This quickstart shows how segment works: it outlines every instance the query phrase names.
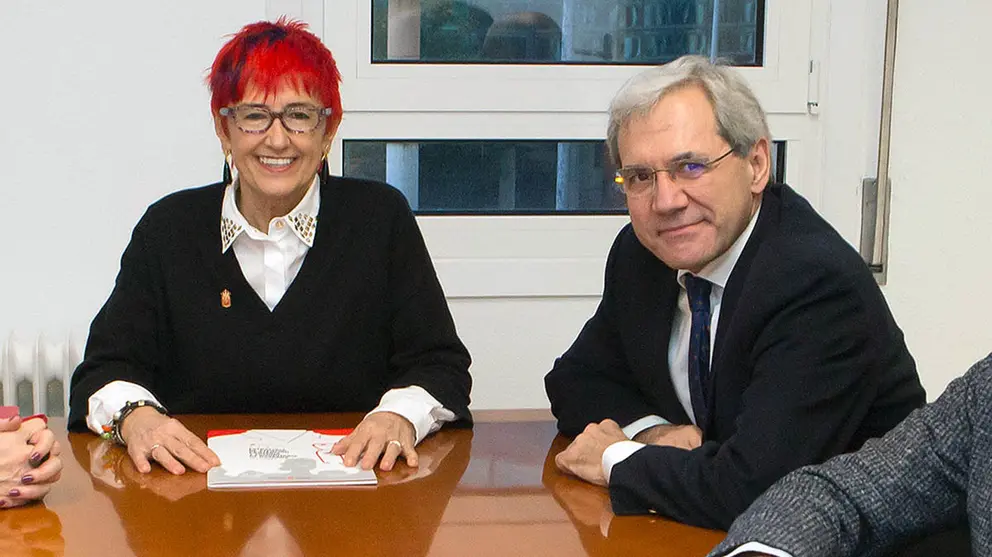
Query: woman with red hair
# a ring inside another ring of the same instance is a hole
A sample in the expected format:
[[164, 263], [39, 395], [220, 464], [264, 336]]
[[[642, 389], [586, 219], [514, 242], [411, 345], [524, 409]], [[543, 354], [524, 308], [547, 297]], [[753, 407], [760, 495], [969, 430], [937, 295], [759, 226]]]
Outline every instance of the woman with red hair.
[[342, 116], [338, 71], [330, 51], [302, 23], [283, 20], [249, 24], [221, 48], [208, 76], [215, 127], [225, 158], [224, 182], [172, 194], [152, 205], [135, 228], [111, 296], [92, 323], [85, 358], [71, 378], [69, 429], [90, 429], [125, 445], [139, 472], [149, 472], [153, 460], [177, 475], [188, 467], [201, 472], [220, 463], [214, 453], [169, 413], [226, 413], [369, 412], [357, 428], [334, 449], [349, 464], [390, 469], [401, 455], [411, 467], [417, 465], [416, 443], [448, 421], [469, 424], [470, 358], [458, 335], [417, 224], [402, 194], [385, 184], [329, 176], [326, 158]]

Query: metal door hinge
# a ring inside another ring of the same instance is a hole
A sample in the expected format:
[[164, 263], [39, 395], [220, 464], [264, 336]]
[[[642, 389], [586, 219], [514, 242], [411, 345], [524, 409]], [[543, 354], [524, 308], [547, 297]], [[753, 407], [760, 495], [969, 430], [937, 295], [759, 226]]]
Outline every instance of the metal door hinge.
[[809, 114], [816, 115], [819, 113], [820, 79], [820, 63], [815, 60], [809, 60], [809, 66], [808, 83], [807, 106]]

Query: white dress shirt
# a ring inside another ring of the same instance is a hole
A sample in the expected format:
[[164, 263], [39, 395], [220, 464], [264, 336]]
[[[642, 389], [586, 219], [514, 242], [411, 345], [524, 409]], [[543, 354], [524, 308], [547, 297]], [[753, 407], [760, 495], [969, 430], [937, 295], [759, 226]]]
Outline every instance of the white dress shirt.
[[[691, 312], [685, 286], [687, 270], [678, 270], [677, 279], [680, 289], [677, 305], [677, 310], [674, 314], [668, 352], [668, 366], [671, 380], [678, 398], [694, 425], [696, 421], [691, 402], [688, 375], [688, 357], [691, 327]], [[696, 276], [708, 280], [712, 285], [710, 296], [711, 319], [710, 326], [710, 347], [714, 346], [720, 314], [723, 293], [729, 278], [755, 226], [760, 210], [760, 204], [748, 225], [737, 239], [726, 251], [704, 266]], [[614, 466], [646, 445], [630, 440], [614, 443], [608, 447], [602, 456], [602, 465], [607, 483]], [[630, 439], [640, 432], [656, 425], [669, 424], [669, 420], [651, 414], [623, 427], [624, 434]], [[714, 350], [710, 349], [710, 360], [711, 364]]]
[[790, 554], [778, 549], [773, 548], [758, 542], [749, 542], [739, 547], [732, 552], [726, 555], [726, 557], [734, 557], [746, 553], [753, 552], [771, 555], [775, 557], [794, 557]]
[[[237, 181], [226, 188], [220, 217], [221, 247], [222, 254], [232, 248], [243, 274], [251, 287], [271, 311], [275, 308], [296, 277], [314, 240], [320, 204], [320, 189], [316, 178], [298, 205], [286, 215], [271, 219], [267, 232], [260, 231], [250, 225], [237, 207]], [[445, 422], [453, 421], [456, 416], [420, 386], [411, 386], [387, 391], [382, 397], [378, 406], [369, 413], [388, 411], [401, 415], [413, 424], [417, 444]], [[103, 433], [103, 426], [112, 423], [113, 415], [129, 401], [145, 400], [158, 401], [148, 390], [139, 385], [124, 381], [113, 381], [95, 392], [88, 400], [87, 426], [97, 434]]]

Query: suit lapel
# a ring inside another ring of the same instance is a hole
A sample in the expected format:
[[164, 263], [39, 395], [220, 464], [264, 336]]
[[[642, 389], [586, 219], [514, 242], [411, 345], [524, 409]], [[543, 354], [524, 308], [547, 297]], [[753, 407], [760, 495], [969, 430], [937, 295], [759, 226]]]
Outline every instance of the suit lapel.
[[722, 362], [720, 357], [724, 350], [728, 329], [733, 323], [733, 316], [740, 301], [740, 297], [756, 255], [764, 241], [772, 235], [777, 226], [779, 220], [780, 202], [777, 196], [770, 191], [764, 195], [760, 212], [755, 227], [729, 277], [722, 297], [719, 320], [714, 344], [711, 371], [711, 377], [716, 377]]
[[738, 306], [754, 261], [763, 243], [775, 234], [780, 218], [781, 203], [778, 189], [769, 186], [766, 190], [755, 227], [729, 277], [722, 299], [719, 320], [713, 349], [707, 395], [709, 423], [700, 426], [704, 433], [709, 429], [716, 414], [715, 401], [718, 391], [716, 385], [729, 373], [734, 373], [741, 367], [739, 362], [727, 362], [726, 358], [729, 333], [734, 324], [734, 316]]
[[669, 268], [638, 243], [638, 248], [643, 258], [642, 264], [652, 271], [641, 275], [649, 277], [637, 299], [648, 301], [642, 309], [641, 319], [632, 320], [635, 327], [644, 327], [642, 332], [633, 338], [644, 338], [644, 346], [639, 348], [646, 357], [641, 362], [639, 373], [645, 392], [653, 396], [658, 407], [664, 410], [665, 418], [675, 423], [687, 424], [692, 423], [676, 394], [668, 361], [674, 313], [677, 309], [678, 296], [681, 290], [676, 280], [676, 271]]
[[660, 352], [657, 357], [661, 364], [660, 368], [661, 372], [660, 379], [665, 382], [665, 388], [655, 390], [662, 393], [661, 400], [665, 408], [675, 408], [674, 423], [692, 424], [692, 422], [677, 396], [671, 377], [671, 372], [668, 360], [668, 351], [671, 340], [673, 319], [677, 308], [678, 300], [681, 290], [676, 279], [677, 273], [671, 269], [663, 281], [662, 298], [663, 305], [662, 311], [657, 314], [664, 316], [658, 345]]

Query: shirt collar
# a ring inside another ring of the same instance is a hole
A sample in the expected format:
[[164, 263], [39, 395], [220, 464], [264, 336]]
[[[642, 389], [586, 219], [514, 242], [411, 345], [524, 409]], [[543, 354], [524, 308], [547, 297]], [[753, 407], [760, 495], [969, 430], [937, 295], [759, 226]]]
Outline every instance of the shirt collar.
[[[730, 248], [704, 266], [699, 273], [691, 273], [696, 276], [703, 278], [722, 289], [725, 288], [730, 275], [739, 259], [748, 240], [753, 231], [761, 209], [760, 201], [758, 207], [747, 226]], [[691, 272], [680, 269], [677, 275], [677, 279], [680, 285], [685, 289], [685, 276]]]
[[[320, 203], [320, 189], [318, 185], [319, 179], [316, 175], [307, 192], [295, 208], [282, 218], [287, 222], [299, 240], [312, 248], [315, 234]], [[220, 225], [222, 245], [222, 253], [225, 253], [242, 233], [247, 232], [262, 239], [266, 236], [265, 232], [257, 230], [249, 224], [238, 208], [236, 202], [236, 197], [238, 182], [236, 181], [226, 187], [222, 204], [221, 221]]]

